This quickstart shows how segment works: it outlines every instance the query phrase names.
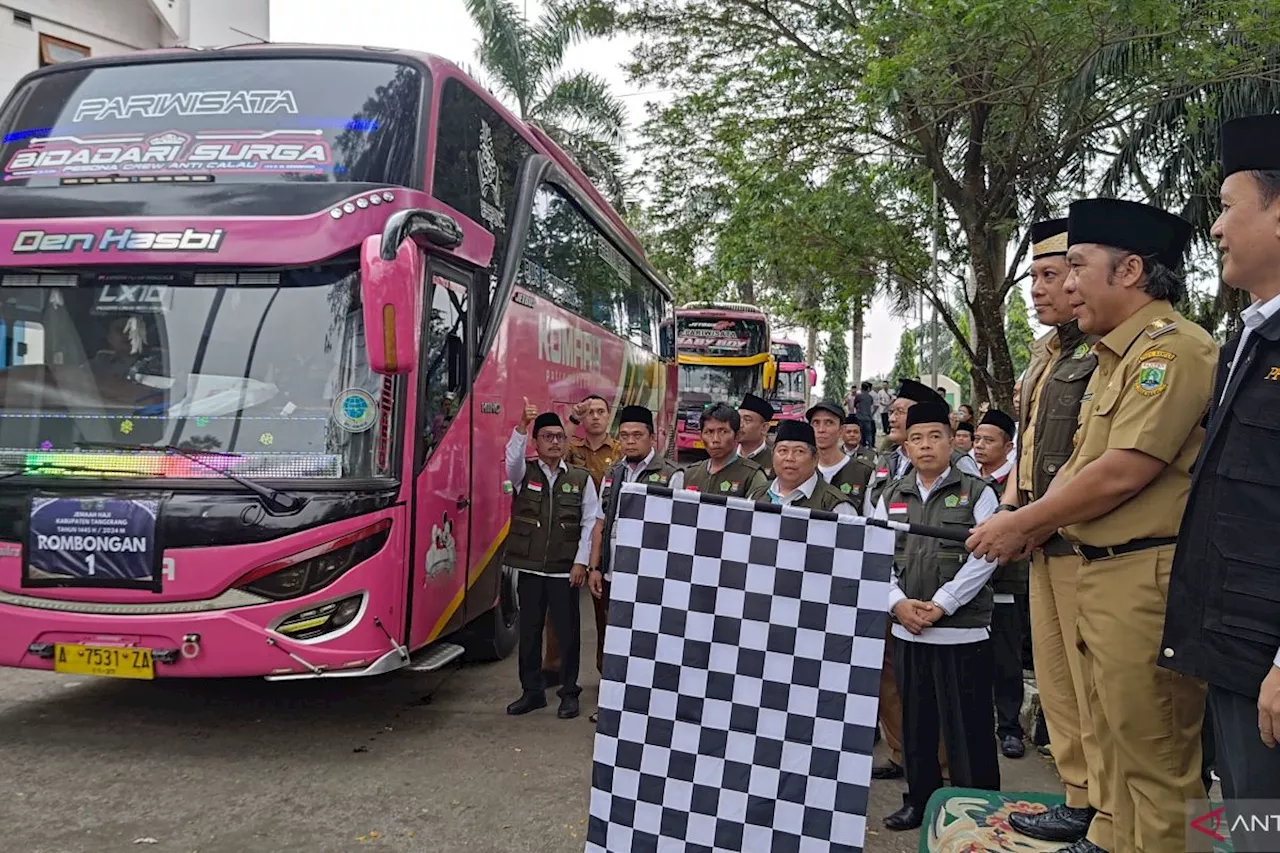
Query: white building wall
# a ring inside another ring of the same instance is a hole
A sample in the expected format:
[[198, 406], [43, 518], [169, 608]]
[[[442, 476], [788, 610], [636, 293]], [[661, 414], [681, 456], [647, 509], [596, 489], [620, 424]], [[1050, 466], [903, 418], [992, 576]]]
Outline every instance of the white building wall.
[[270, 40], [269, 29], [269, 0], [188, 0], [188, 35], [184, 44], [193, 47], [223, 46]]

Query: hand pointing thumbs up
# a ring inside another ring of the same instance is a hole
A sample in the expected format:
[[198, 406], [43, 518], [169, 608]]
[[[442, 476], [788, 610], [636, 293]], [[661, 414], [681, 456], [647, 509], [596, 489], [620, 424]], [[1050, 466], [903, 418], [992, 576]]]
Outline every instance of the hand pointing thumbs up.
[[523, 408], [520, 425], [517, 427], [517, 431], [522, 434], [526, 433], [530, 424], [536, 419], [538, 412], [536, 407], [530, 403], [527, 397], [523, 397]]

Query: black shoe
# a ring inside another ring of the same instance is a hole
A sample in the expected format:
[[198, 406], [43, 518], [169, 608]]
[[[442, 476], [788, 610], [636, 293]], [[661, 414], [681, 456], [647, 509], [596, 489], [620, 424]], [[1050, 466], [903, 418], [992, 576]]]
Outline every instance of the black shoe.
[[588, 718], [590, 723], [594, 724], [598, 724], [598, 711], [592, 713]]
[[904, 778], [905, 773], [904, 768], [890, 760], [887, 764], [881, 765], [873, 766], [871, 772], [871, 778], [877, 780], [891, 780]]
[[1066, 847], [1060, 849], [1054, 853], [1109, 853], [1104, 849], [1084, 838], [1083, 838]]
[[559, 670], [552, 670], [542, 669], [542, 675], [545, 687], [550, 688], [559, 686], [561, 683], [561, 675]]
[[506, 713], [509, 715], [522, 715], [538, 709], [545, 708], [548, 704], [544, 693], [532, 693], [526, 692], [518, 699], [507, 706]]
[[1038, 814], [1015, 812], [1009, 815], [1008, 822], [1015, 831], [1034, 839], [1053, 842], [1074, 843], [1084, 840], [1094, 813], [1093, 808], [1073, 808], [1060, 803], [1046, 812]]
[[576, 718], [579, 714], [579, 701], [577, 696], [564, 696], [561, 699], [557, 714], [558, 718], [563, 719], [569, 719]]
[[882, 822], [886, 828], [893, 831], [905, 831], [919, 828], [923, 822], [923, 811], [913, 804], [904, 804], [901, 808], [885, 818]]
[[1002, 738], [1001, 745], [1001, 751], [1004, 757], [1012, 759], [1022, 758], [1025, 753], [1025, 746], [1022, 738], [1010, 735]]

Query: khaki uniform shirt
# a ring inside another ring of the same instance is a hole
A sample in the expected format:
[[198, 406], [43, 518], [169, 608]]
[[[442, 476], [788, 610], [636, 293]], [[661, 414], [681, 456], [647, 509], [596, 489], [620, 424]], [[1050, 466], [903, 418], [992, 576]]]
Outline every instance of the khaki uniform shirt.
[[1103, 516], [1066, 527], [1062, 532], [1073, 543], [1098, 547], [1117, 546], [1136, 539], [1177, 536], [1190, 485], [1190, 471], [1204, 437], [1202, 422], [1212, 395], [1218, 348], [1207, 332], [1175, 311], [1168, 301], [1157, 300], [1142, 308], [1094, 344], [1099, 364], [1091, 378], [1081, 406], [1074, 453], [1057, 476], [1067, 481], [1109, 449], [1134, 449], [1167, 463], [1165, 468], [1138, 494]]
[[595, 450], [591, 449], [584, 438], [575, 437], [570, 439], [567, 460], [568, 464], [585, 467], [589, 472], [598, 490], [605, 473], [621, 458], [620, 446], [617, 440], [607, 436], [602, 446]]
[[1017, 487], [1019, 491], [1034, 495], [1034, 448], [1035, 428], [1038, 412], [1038, 405], [1042, 392], [1058, 356], [1061, 345], [1057, 331], [1053, 330], [1035, 343], [1032, 356], [1033, 362], [1041, 358], [1047, 363], [1040, 370], [1040, 374], [1029, 394], [1024, 397], [1026, 401], [1023, 431], [1018, 437], [1017, 460]]

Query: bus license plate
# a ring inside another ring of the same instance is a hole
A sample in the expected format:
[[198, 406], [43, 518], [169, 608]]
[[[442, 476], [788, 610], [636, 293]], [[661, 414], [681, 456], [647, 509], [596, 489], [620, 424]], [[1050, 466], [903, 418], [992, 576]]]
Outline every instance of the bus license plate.
[[101, 647], [58, 643], [55, 647], [54, 668], [56, 672], [81, 675], [150, 680], [154, 679], [154, 667], [151, 649], [126, 647]]

